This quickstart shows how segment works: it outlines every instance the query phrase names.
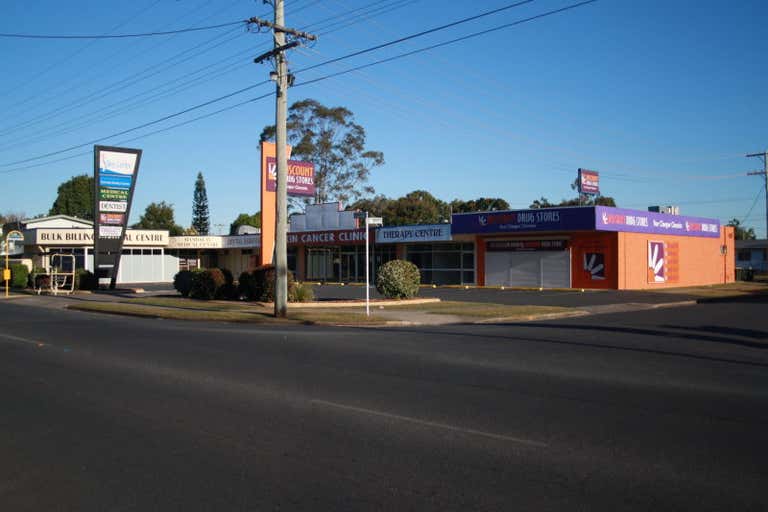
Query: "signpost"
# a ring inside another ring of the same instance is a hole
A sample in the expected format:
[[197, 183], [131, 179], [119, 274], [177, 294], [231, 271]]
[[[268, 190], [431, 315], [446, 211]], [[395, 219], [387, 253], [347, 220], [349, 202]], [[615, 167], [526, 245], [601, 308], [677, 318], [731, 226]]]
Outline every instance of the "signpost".
[[359, 212], [355, 213], [355, 218], [360, 219], [364, 219], [365, 243], [365, 269], [366, 284], [365, 288], [366, 292], [366, 315], [370, 317], [370, 265], [369, 258], [370, 260], [369, 249], [369, 226], [381, 226], [384, 220], [380, 217], [369, 217], [367, 211], [365, 212]]
[[15, 243], [24, 240], [23, 233], [13, 230], [8, 232], [5, 239], [5, 267], [3, 273], [3, 279], [5, 282], [5, 298], [9, 297], [9, 286], [11, 278], [11, 272], [9, 266], [9, 256], [10, 250], [9, 246], [11, 241]]

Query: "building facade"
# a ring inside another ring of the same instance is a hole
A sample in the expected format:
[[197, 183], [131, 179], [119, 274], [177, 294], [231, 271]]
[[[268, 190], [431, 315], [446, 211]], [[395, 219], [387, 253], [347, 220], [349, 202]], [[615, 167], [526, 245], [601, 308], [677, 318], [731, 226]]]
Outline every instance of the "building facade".
[[[721, 226], [718, 220], [596, 206], [453, 214], [451, 223], [377, 228], [369, 230], [371, 272], [392, 258], [409, 260], [419, 267], [423, 284], [555, 288], [646, 289], [726, 283], [734, 280], [735, 256], [733, 228]], [[241, 272], [253, 270], [266, 256], [262, 254], [262, 235], [253, 233], [230, 236], [168, 236], [168, 231], [127, 230], [117, 283], [171, 282], [179, 270], [212, 267], [228, 268], [236, 278]], [[292, 223], [288, 238], [288, 266], [300, 281], [339, 282], [363, 282], [365, 278], [365, 229], [359, 228], [351, 212], [343, 212], [339, 206], [320, 205]], [[24, 257], [32, 260], [34, 266], [47, 267], [53, 254], [74, 254], [77, 267], [92, 270], [93, 227], [90, 222], [61, 215], [25, 222]]]

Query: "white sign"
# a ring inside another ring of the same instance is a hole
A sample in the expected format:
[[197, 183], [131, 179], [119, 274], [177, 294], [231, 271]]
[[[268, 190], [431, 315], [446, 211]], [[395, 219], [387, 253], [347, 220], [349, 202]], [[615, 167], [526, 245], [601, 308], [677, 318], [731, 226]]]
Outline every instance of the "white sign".
[[101, 225], [99, 228], [99, 238], [120, 238], [122, 235], [122, 226], [110, 226]]
[[[69, 229], [55, 228], [43, 229], [39, 228], [27, 232], [35, 244], [45, 246], [93, 246], [93, 229]], [[158, 246], [163, 247], [167, 245], [169, 240], [168, 231], [154, 230], [132, 230], [128, 229], [126, 234], [124, 245], [129, 246]], [[100, 229], [112, 227], [117, 226], [101, 226]], [[117, 228], [122, 229], [119, 225]]]
[[125, 213], [127, 210], [127, 202], [107, 201], [99, 201], [99, 212], [108, 212]]
[[257, 248], [261, 246], [260, 235], [239, 235], [235, 236], [178, 236], [170, 237], [168, 245], [168, 249], [215, 249], [238, 248]]
[[376, 243], [380, 244], [385, 243], [429, 242], [436, 241], [448, 241], [452, 240], [450, 224], [435, 224], [431, 225], [403, 226], [382, 228], [376, 229]]

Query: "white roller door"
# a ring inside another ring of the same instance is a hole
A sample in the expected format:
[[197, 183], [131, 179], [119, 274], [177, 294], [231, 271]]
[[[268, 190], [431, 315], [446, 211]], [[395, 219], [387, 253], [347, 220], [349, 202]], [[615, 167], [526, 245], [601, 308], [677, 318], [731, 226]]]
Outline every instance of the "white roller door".
[[570, 270], [570, 250], [561, 251], [499, 252], [487, 252], [485, 260], [486, 285], [555, 288], [567, 288], [571, 287]]

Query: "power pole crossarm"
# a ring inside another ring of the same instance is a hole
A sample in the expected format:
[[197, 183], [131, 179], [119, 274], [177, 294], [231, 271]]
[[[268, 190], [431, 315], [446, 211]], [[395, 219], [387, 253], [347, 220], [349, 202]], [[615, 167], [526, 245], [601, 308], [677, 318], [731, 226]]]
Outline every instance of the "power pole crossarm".
[[317, 36], [301, 31], [285, 27], [276, 23], [271, 22], [267, 20], [263, 20], [257, 17], [253, 17], [248, 20], [248, 23], [257, 25], [260, 27], [264, 27], [271, 28], [274, 32], [278, 32], [295, 36], [296, 37], [308, 40], [316, 40]]

